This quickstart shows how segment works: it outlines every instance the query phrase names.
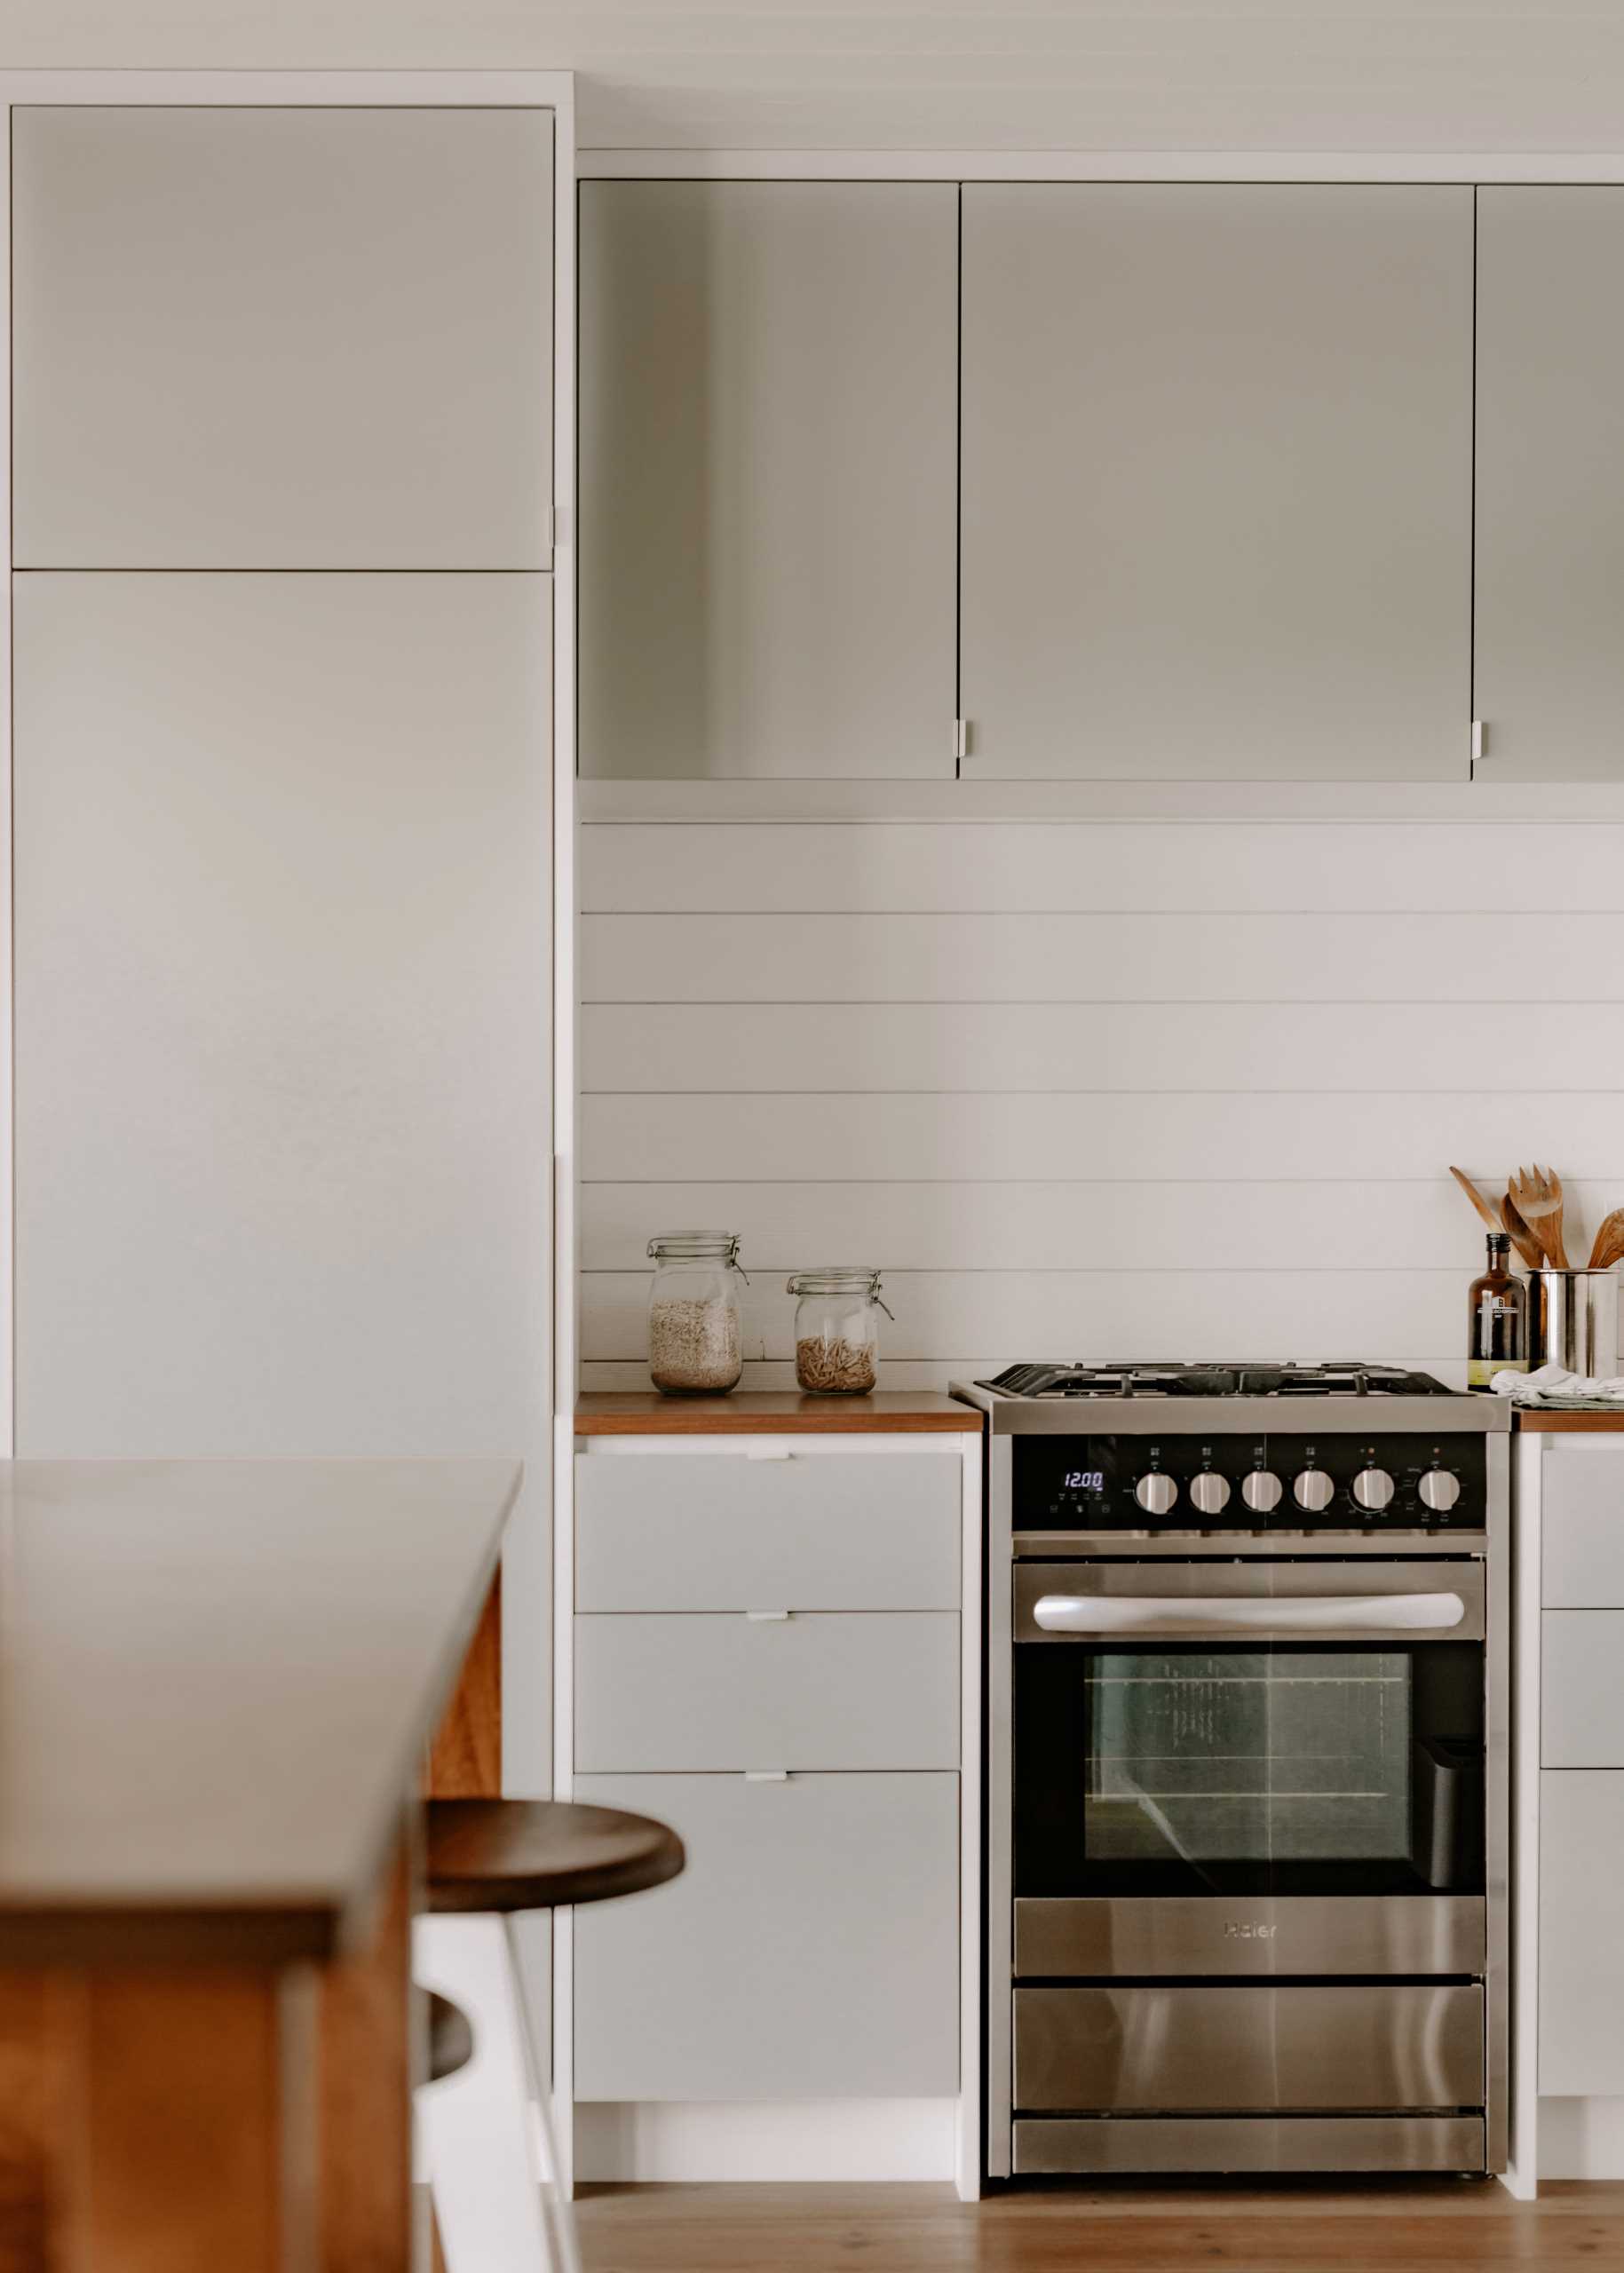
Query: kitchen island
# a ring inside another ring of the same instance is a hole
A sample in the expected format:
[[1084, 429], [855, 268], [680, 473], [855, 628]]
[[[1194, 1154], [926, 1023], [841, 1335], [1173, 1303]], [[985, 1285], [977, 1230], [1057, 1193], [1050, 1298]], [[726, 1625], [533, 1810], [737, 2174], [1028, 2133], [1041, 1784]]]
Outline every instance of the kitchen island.
[[487, 1635], [500, 1539], [522, 1474], [513, 1461], [27, 1462], [0, 1464], [0, 2263], [8, 2269], [228, 2267], [235, 2273], [288, 2273], [290, 2267], [406, 2269], [411, 2263], [409, 1939], [424, 1760], [471, 1645]]

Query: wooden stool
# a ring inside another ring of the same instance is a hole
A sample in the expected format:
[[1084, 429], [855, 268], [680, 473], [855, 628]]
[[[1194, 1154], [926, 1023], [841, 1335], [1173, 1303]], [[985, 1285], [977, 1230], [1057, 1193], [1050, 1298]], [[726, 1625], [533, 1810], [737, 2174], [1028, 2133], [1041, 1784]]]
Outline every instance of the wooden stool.
[[[581, 2273], [573, 2214], [564, 2194], [550, 2110], [550, 2062], [534, 2039], [515, 1924], [517, 1914], [614, 1898], [655, 1887], [682, 1872], [685, 1858], [681, 1841], [667, 1825], [624, 1811], [574, 1802], [438, 1799], [425, 1804], [427, 1907], [432, 1913], [485, 1914], [501, 1920], [507, 2003], [519, 2042], [527, 2096], [537, 2110], [546, 2169], [528, 2173], [532, 2198], [543, 2206], [539, 2233], [528, 2253], [533, 2269], [555, 2261], [564, 2273]], [[441, 2216], [441, 2230], [449, 2233], [448, 2273], [459, 2273], [455, 2219]]]
[[467, 2016], [453, 2000], [431, 1992], [429, 2001], [429, 2082], [443, 2081], [469, 2063], [473, 2055], [473, 2031]]

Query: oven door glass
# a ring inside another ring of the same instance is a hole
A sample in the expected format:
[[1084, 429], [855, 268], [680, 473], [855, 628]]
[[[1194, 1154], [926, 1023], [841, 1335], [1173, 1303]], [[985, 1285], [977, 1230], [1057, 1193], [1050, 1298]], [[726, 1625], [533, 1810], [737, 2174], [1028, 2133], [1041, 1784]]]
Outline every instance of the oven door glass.
[[1089, 1643], [1018, 1647], [1015, 1653], [1015, 1891], [1018, 1896], [1232, 1895], [1480, 1893], [1484, 1886], [1482, 1644], [1473, 1642], [1387, 1640], [1373, 1643]]

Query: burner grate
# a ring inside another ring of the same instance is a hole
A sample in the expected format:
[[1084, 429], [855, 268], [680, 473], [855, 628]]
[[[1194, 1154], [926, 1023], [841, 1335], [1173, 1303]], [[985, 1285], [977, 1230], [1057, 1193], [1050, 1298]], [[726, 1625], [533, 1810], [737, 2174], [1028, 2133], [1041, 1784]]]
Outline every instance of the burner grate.
[[1227, 1365], [1170, 1362], [1015, 1366], [979, 1385], [1007, 1396], [1027, 1398], [1254, 1398], [1294, 1400], [1335, 1397], [1447, 1396], [1452, 1393], [1431, 1375], [1365, 1361], [1328, 1361], [1319, 1365]]

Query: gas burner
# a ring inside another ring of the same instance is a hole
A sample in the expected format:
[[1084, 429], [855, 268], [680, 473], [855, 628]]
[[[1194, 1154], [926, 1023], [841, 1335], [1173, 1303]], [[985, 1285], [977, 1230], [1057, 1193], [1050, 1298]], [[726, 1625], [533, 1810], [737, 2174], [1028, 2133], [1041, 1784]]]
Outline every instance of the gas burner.
[[1451, 1392], [1431, 1375], [1362, 1361], [1328, 1361], [1320, 1365], [1222, 1365], [1168, 1362], [1094, 1366], [1018, 1365], [978, 1385], [1004, 1396], [1023, 1398], [1256, 1398], [1293, 1399], [1338, 1397], [1450, 1396]]

